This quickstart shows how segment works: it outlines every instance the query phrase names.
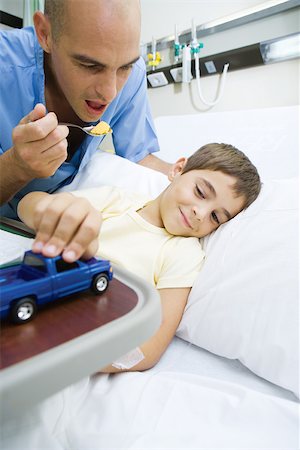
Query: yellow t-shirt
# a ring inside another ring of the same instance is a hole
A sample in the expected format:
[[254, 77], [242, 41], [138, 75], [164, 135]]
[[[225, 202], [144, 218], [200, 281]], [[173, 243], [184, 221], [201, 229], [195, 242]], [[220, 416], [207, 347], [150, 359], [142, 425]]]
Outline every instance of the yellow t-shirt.
[[117, 266], [123, 267], [146, 280], [159, 289], [168, 288], [191, 287], [202, 266], [204, 258], [204, 254], [198, 238], [173, 236], [164, 229], [153, 225], [141, 217], [136, 211], [152, 199], [136, 195], [111, 186], [102, 187], [72, 192], [75, 196], [87, 198], [93, 206], [102, 213], [103, 221], [99, 237], [99, 247], [97, 256], [109, 260]]

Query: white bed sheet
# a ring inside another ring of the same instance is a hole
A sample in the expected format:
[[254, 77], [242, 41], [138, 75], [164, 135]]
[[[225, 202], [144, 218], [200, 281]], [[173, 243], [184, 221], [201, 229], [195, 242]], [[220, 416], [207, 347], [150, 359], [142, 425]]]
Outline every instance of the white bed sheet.
[[212, 353], [179, 338], [175, 336], [167, 351], [161, 360], [153, 370], [162, 370], [172, 372], [193, 374], [224, 381], [242, 386], [264, 394], [272, 395], [289, 400], [298, 401], [297, 397], [290, 391], [282, 388], [256, 375], [236, 359], [230, 359], [218, 356]]
[[50, 398], [34, 408], [23, 419], [6, 423], [2, 430], [2, 448], [14, 450], [40, 450], [44, 449], [59, 450], [110, 450], [215, 449], [268, 449], [295, 450], [299, 448], [299, 406], [293, 394], [256, 376], [237, 361], [221, 358], [186, 342], [179, 338], [175, 338], [158, 364], [147, 372], [125, 373], [110, 376], [104, 374], [85, 379]]

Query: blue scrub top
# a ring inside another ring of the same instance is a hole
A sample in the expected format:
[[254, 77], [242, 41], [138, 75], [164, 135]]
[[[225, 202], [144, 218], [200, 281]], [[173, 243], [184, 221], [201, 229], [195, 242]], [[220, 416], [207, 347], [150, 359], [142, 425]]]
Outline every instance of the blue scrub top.
[[[0, 155], [12, 147], [12, 131], [19, 121], [31, 111], [37, 103], [45, 103], [44, 86], [45, 82], [43, 64], [43, 50], [39, 45], [33, 26], [19, 30], [0, 31]], [[134, 162], [138, 162], [149, 154], [158, 151], [159, 147], [147, 97], [147, 88], [144, 59], [140, 58], [134, 65], [131, 73], [125, 85], [100, 119], [109, 123], [113, 131], [113, 140], [116, 153]], [[78, 172], [87, 164], [92, 154], [96, 152], [103, 137], [93, 137], [87, 136], [70, 161], [63, 163], [53, 176], [46, 178], [35, 179], [18, 192], [10, 202], [0, 207], [0, 215], [17, 219], [16, 208], [19, 200], [27, 193], [35, 190], [53, 192], [59, 188], [70, 183]]]

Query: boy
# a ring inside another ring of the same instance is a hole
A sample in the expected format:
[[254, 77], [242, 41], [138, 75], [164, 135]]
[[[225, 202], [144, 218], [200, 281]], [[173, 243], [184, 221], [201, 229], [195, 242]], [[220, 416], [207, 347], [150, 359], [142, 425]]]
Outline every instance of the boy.
[[[159, 360], [175, 333], [182, 316], [190, 290], [203, 262], [204, 256], [199, 239], [207, 235], [248, 207], [257, 198], [262, 184], [256, 169], [245, 155], [234, 147], [224, 144], [209, 144], [204, 146], [187, 159], [182, 157], [175, 163], [169, 175], [170, 185], [155, 199], [142, 199], [134, 195], [127, 195], [115, 187], [105, 187], [76, 192], [51, 195], [40, 192], [29, 193], [20, 203], [18, 210], [19, 216], [27, 225], [36, 230], [36, 239], [32, 249], [47, 256], [54, 256], [61, 253], [66, 261], [72, 261], [82, 256], [88, 258], [97, 252], [99, 231], [101, 226], [98, 255], [111, 260], [113, 264], [123, 266], [153, 284], [159, 290], [162, 306], [162, 323], [158, 332], [133, 353], [134, 365], [125, 369], [142, 370], [150, 368]], [[115, 372], [124, 367], [117, 364], [104, 369], [109, 372]], [[102, 224], [98, 211], [102, 212]]]

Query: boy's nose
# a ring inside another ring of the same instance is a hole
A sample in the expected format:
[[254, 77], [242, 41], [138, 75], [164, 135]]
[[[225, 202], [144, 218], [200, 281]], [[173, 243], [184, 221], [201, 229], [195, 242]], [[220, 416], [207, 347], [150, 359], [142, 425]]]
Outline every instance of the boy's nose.
[[193, 210], [194, 215], [198, 221], [203, 222], [205, 218], [206, 214], [206, 211], [202, 208], [194, 205]]

